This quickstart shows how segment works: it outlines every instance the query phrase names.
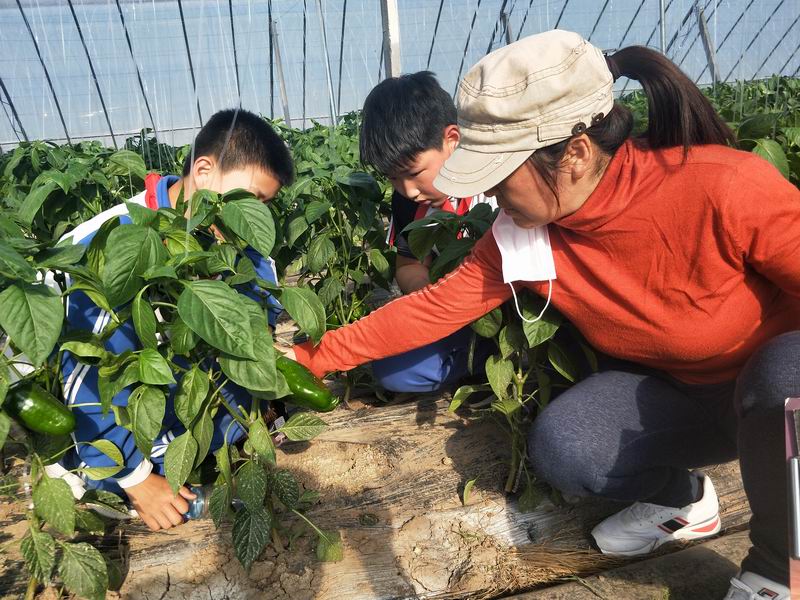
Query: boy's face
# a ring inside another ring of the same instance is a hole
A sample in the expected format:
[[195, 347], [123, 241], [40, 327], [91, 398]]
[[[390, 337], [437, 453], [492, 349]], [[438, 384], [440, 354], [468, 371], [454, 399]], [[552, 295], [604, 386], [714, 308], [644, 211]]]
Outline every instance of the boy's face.
[[459, 138], [458, 126], [450, 125], [444, 130], [442, 146], [438, 149], [429, 149], [417, 154], [408, 167], [402, 171], [387, 175], [394, 189], [402, 195], [418, 203], [428, 204], [435, 208], [440, 208], [448, 197], [433, 186], [433, 182], [445, 162], [450, 156], [458, 144]]
[[267, 202], [276, 196], [281, 186], [277, 179], [272, 173], [254, 165], [222, 171], [218, 164], [213, 158], [205, 157], [199, 157], [192, 166], [193, 189], [207, 189], [222, 194], [235, 189], [242, 189], [247, 190], [263, 202]]

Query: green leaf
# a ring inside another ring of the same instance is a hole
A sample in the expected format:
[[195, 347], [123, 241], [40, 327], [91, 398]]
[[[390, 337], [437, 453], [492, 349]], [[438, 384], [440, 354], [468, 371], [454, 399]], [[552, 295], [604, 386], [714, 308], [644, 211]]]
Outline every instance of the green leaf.
[[328, 214], [331, 208], [331, 204], [324, 201], [314, 200], [305, 205], [304, 211], [305, 219], [308, 224], [312, 224], [324, 215]]
[[131, 425], [136, 445], [146, 458], [150, 456], [154, 439], [160, 433], [165, 413], [166, 400], [163, 392], [159, 388], [143, 385], [136, 388], [129, 397], [127, 411], [131, 421]]
[[322, 419], [310, 412], [298, 412], [291, 416], [288, 420], [278, 431], [283, 432], [291, 441], [304, 441], [309, 440], [319, 435], [326, 429], [327, 425]]
[[174, 398], [175, 411], [178, 417], [187, 429], [191, 428], [192, 423], [199, 412], [208, 394], [209, 386], [208, 374], [201, 369], [198, 365], [193, 365], [191, 369], [185, 373], [180, 382]]
[[558, 344], [551, 340], [548, 345], [548, 359], [551, 365], [564, 377], [571, 382], [577, 381], [578, 377], [578, 370], [571, 358]]
[[228, 485], [223, 483], [217, 485], [213, 488], [209, 502], [209, 512], [216, 527], [220, 526], [222, 522], [232, 515], [231, 505], [232, 501], [232, 494]]
[[476, 481], [477, 481], [477, 476], [476, 478], [469, 480], [465, 485], [462, 496], [462, 503], [465, 507], [468, 504], [471, 494], [473, 488]]
[[76, 529], [84, 531], [94, 534], [103, 534], [105, 531], [105, 523], [96, 513], [80, 508], [76, 508]]
[[198, 344], [198, 337], [179, 316], [167, 328], [172, 348], [176, 354], [187, 355]]
[[288, 222], [286, 236], [287, 246], [292, 247], [299, 237], [305, 233], [309, 229], [309, 224], [304, 216], [301, 215]]
[[486, 361], [485, 367], [487, 377], [493, 391], [499, 400], [509, 397], [508, 389], [514, 377], [514, 367], [512, 362], [503, 358], [498, 355], [492, 355]]
[[198, 443], [198, 449], [196, 458], [194, 464], [194, 468], [197, 468], [205, 459], [208, 454], [213, 439], [214, 431], [214, 426], [212, 418], [206, 410], [197, 421], [192, 428], [192, 435]]
[[241, 510], [236, 513], [232, 531], [233, 545], [238, 559], [245, 568], [249, 569], [252, 564], [261, 553], [269, 541], [273, 523], [270, 513], [262, 507], [252, 510]]
[[185, 483], [192, 471], [198, 451], [198, 444], [189, 431], [186, 431], [171, 442], [167, 448], [164, 461], [165, 475], [173, 493], [177, 494], [180, 487]]
[[92, 239], [86, 252], [87, 264], [92, 271], [99, 276], [103, 271], [105, 263], [105, 259], [104, 250], [109, 236], [112, 231], [121, 225], [119, 217], [113, 217], [101, 225]]
[[42, 472], [42, 477], [34, 487], [32, 496], [36, 515], [63, 534], [70, 536], [74, 533], [75, 525], [75, 501], [70, 487], [64, 480], [50, 477]]
[[256, 454], [263, 460], [271, 464], [276, 464], [276, 460], [275, 447], [267, 426], [263, 421], [260, 419], [251, 424], [248, 438]]
[[0, 449], [2, 449], [7, 439], [8, 434], [10, 430], [11, 424], [11, 418], [4, 412], [0, 410]]
[[20, 548], [28, 570], [33, 577], [43, 584], [49, 583], [52, 572], [55, 566], [55, 542], [53, 538], [50, 534], [40, 531], [37, 526], [31, 523], [28, 532], [22, 540]]
[[231, 471], [231, 464], [230, 460], [229, 447], [227, 443], [224, 443], [220, 449], [216, 452], [217, 468], [227, 485], [232, 488], [233, 486], [233, 477]]
[[115, 476], [124, 466], [124, 460], [122, 454], [115, 444], [107, 440], [100, 439], [88, 444], [92, 446], [107, 456], [114, 462], [116, 466], [86, 467], [82, 468], [82, 472], [87, 475], [90, 479], [99, 480]]
[[327, 266], [327, 262], [330, 257], [335, 255], [336, 251], [334, 244], [326, 233], [315, 237], [309, 245], [308, 251], [306, 255], [306, 265], [310, 273], [317, 274], [323, 271]]
[[138, 357], [139, 369], [139, 380], [143, 383], [153, 385], [163, 385], [175, 383], [173, 374], [168, 362], [164, 358], [157, 350], [150, 348], [145, 348], [140, 353]]
[[391, 276], [391, 268], [388, 261], [382, 252], [376, 248], [372, 248], [369, 252], [369, 260], [375, 270], [385, 279], [389, 280]]
[[238, 471], [236, 477], [236, 489], [239, 497], [247, 509], [254, 512], [263, 509], [264, 500], [266, 495], [268, 479], [265, 470], [261, 465], [254, 461], [247, 461]]
[[421, 261], [430, 254], [439, 236], [441, 229], [437, 227], [429, 226], [429, 227], [414, 229], [406, 233], [410, 251]]
[[165, 244], [168, 252], [172, 257], [181, 256], [189, 254], [203, 253], [204, 251], [197, 239], [189, 232], [182, 230], [171, 229], [165, 236]]
[[790, 179], [790, 172], [789, 163], [786, 155], [780, 144], [774, 140], [770, 139], [757, 139], [755, 148], [751, 151], [755, 154], [765, 159], [778, 169], [778, 170], [786, 179]]
[[486, 338], [494, 337], [499, 332], [502, 325], [502, 312], [500, 308], [496, 308], [471, 324], [471, 328], [479, 335]]
[[[522, 327], [530, 348], [533, 348], [553, 337], [560, 326], [561, 320], [561, 316], [549, 307], [544, 313], [540, 319], [532, 323], [527, 322], [523, 322]], [[539, 315], [544, 304], [540, 299], [534, 300], [526, 293], [522, 298], [522, 314], [526, 319], [531, 320], [536, 319]]]
[[456, 390], [450, 403], [448, 409], [449, 412], [455, 412], [471, 394], [480, 391], [485, 391], [489, 389], [489, 385], [463, 385]]
[[280, 300], [285, 309], [298, 325], [301, 330], [309, 335], [315, 343], [319, 342], [326, 329], [326, 321], [324, 307], [313, 291], [307, 288], [293, 287], [285, 287], [280, 295]]
[[221, 212], [221, 217], [226, 226], [263, 256], [266, 257], [270, 255], [275, 241], [275, 228], [271, 212], [264, 203], [254, 198], [246, 198], [239, 200], [225, 202]]
[[275, 363], [275, 353], [271, 338], [265, 327], [261, 332], [254, 329], [254, 354], [259, 358], [255, 360], [243, 359], [223, 354], [219, 355], [219, 364], [224, 374], [234, 382], [249, 390], [269, 392], [275, 390], [277, 386], [277, 373]]
[[69, 341], [61, 344], [60, 348], [62, 351], [69, 352], [80, 359], [84, 364], [97, 365], [109, 357], [109, 353], [105, 349], [98, 341], [90, 342]]
[[319, 561], [324, 562], [337, 562], [343, 560], [343, 549], [341, 541], [341, 537], [338, 531], [322, 531], [318, 535], [318, 543], [316, 549], [316, 555]]
[[498, 340], [498, 344], [501, 352], [501, 356], [506, 359], [511, 357], [515, 352], [520, 353], [524, 352], [527, 347], [527, 340], [520, 324], [515, 322], [506, 326], [501, 329]]
[[37, 214], [51, 194], [59, 188], [58, 184], [54, 181], [50, 180], [45, 182], [38, 186], [31, 189], [19, 209], [17, 215], [20, 221], [26, 226], [30, 226]]
[[110, 458], [117, 465], [124, 466], [124, 459], [122, 454], [118, 447], [113, 442], [103, 439], [101, 439], [88, 443], [92, 446]]
[[155, 350], [157, 346], [156, 334], [157, 330], [157, 321], [153, 310], [149, 303], [142, 297], [147, 288], [143, 288], [136, 296], [132, 304], [132, 317], [136, 333], [143, 347]]
[[151, 229], [136, 225], [125, 224], [113, 229], [108, 236], [106, 247], [113, 250], [106, 253], [102, 277], [107, 297], [112, 306], [117, 307], [130, 301], [143, 286], [143, 272], [166, 259], [166, 254], [159, 235]]
[[747, 139], [755, 141], [759, 138], [763, 138], [771, 135], [778, 119], [779, 115], [774, 113], [760, 113], [742, 121], [737, 130], [737, 138], [741, 140]]
[[284, 506], [289, 510], [296, 509], [300, 501], [300, 491], [298, 482], [292, 473], [287, 470], [279, 470], [270, 472], [269, 479], [269, 485], [270, 489]]
[[244, 358], [256, 359], [253, 348], [253, 336], [249, 327], [249, 321], [243, 322], [241, 316], [244, 311], [243, 305], [238, 296], [237, 292], [221, 281], [213, 280], [200, 280], [187, 283], [177, 302], [179, 316], [190, 328], [209, 344], [229, 354]]
[[149, 281], [161, 278], [172, 279], [178, 279], [178, 277], [174, 267], [167, 265], [154, 265], [146, 270], [143, 274], [145, 280]]
[[64, 315], [62, 301], [58, 293], [42, 284], [18, 283], [12, 284], [0, 294], [0, 326], [9, 335], [11, 339], [27, 356], [35, 367], [41, 365], [55, 346], [61, 331]]
[[75, 280], [69, 288], [69, 293], [80, 291], [85, 293], [95, 305], [109, 313], [114, 314], [114, 312], [105, 294], [105, 292], [100, 285], [94, 282], [86, 280]]
[[113, 153], [108, 159], [110, 168], [107, 169], [109, 174], [125, 176], [132, 175], [143, 180], [147, 174], [147, 170], [143, 158], [135, 152], [128, 150], [120, 150]]
[[88, 543], [68, 543], [58, 542], [63, 552], [59, 568], [59, 573], [67, 589], [72, 593], [90, 600], [105, 600], [106, 592], [108, 585], [108, 574], [106, 564], [102, 556], [98, 550]]
[[0, 239], [0, 277], [15, 280], [20, 280], [28, 282], [32, 282], [36, 280], [37, 274], [35, 269], [12, 247]]
[[339, 297], [340, 293], [344, 291], [344, 287], [340, 281], [334, 277], [329, 277], [325, 279], [317, 292], [318, 297], [324, 306], [329, 306]]
[[128, 214], [133, 224], [142, 226], [151, 227], [158, 217], [158, 212], [135, 202], [126, 201], [125, 204], [126, 205]]
[[[78, 263], [83, 257], [86, 250], [86, 246], [81, 244], [70, 244], [63, 246], [59, 246], [47, 249], [37, 254], [35, 258], [37, 267], [43, 269], [62, 269]], [[0, 250], [0, 263], [2, 260], [2, 253]]]

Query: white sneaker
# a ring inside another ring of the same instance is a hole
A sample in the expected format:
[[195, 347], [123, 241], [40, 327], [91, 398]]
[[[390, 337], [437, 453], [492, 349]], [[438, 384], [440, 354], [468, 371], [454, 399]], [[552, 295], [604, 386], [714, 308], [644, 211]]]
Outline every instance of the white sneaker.
[[790, 590], [785, 586], [754, 573], [745, 571], [731, 579], [731, 585], [727, 594], [723, 600], [790, 600]]
[[703, 495], [700, 500], [681, 508], [667, 507], [654, 504], [638, 502], [604, 520], [593, 529], [591, 533], [602, 553], [610, 555], [632, 556], [649, 553], [665, 543], [676, 540], [688, 540], [704, 538], [719, 533], [721, 526], [718, 499], [710, 478], [703, 475]]

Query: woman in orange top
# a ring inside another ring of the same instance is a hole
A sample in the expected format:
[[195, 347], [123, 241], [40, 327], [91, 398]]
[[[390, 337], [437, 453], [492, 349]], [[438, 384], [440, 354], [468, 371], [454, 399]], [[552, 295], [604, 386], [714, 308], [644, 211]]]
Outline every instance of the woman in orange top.
[[[326, 334], [318, 346], [301, 345], [293, 349], [297, 359], [321, 375], [425, 345], [452, 333], [515, 295], [514, 287], [526, 287], [546, 298], [611, 360], [604, 368], [570, 388], [546, 407], [533, 423], [528, 443], [529, 460], [536, 474], [568, 494], [597, 495], [633, 504], [599, 524], [591, 534], [604, 554], [642, 555], [673, 539], [697, 539], [720, 531], [717, 497], [710, 479], [694, 468], [740, 457], [744, 484], [752, 509], [751, 550], [726, 599], [788, 598], [787, 510], [782, 414], [785, 398], [800, 395], [800, 193], [769, 164], [753, 154], [730, 149], [734, 136], [699, 90], [674, 64], [653, 50], [633, 46], [606, 57], [575, 33], [552, 31], [530, 37], [488, 54], [460, 82], [458, 102], [461, 143], [436, 180], [437, 188], [452, 196], [494, 195], [502, 209], [493, 228], [458, 269], [435, 284], [393, 302], [351, 326]], [[649, 128], [641, 138], [631, 138], [632, 115], [613, 100], [612, 82], [621, 75], [640, 81], [649, 99]]]

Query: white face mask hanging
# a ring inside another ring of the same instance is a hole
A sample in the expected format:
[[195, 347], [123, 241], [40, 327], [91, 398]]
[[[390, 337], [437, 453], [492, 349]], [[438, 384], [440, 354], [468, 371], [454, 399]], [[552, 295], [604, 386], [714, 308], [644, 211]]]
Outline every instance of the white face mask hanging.
[[[552, 291], [552, 282], [556, 277], [554, 261], [547, 226], [542, 226], [528, 229], [517, 226], [509, 216], [501, 208], [492, 226], [492, 231], [501, 254], [503, 279], [511, 288], [517, 313], [523, 321], [530, 323], [540, 320], [550, 303]], [[539, 315], [534, 319], [526, 319], [521, 312], [513, 284], [514, 281], [545, 281], [549, 284], [546, 304]]]

